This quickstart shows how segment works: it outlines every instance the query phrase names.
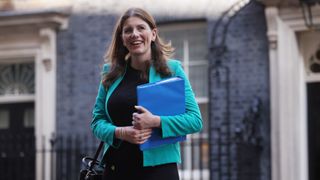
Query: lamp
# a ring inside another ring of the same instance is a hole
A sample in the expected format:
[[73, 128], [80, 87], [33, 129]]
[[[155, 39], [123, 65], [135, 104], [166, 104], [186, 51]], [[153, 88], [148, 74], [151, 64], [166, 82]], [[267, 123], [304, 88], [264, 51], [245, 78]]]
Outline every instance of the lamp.
[[303, 14], [306, 26], [311, 29], [315, 29], [320, 30], [320, 22], [317, 23], [315, 22], [314, 21], [315, 12], [318, 11], [319, 11], [319, 7], [316, 6], [320, 6], [320, 0], [300, 0], [300, 2], [302, 9]]

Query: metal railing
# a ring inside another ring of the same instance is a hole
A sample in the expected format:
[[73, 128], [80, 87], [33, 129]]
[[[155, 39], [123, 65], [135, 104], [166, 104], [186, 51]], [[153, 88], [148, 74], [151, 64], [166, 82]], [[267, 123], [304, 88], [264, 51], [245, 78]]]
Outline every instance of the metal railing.
[[[49, 149], [44, 145], [36, 149], [36, 142], [40, 139], [33, 136], [19, 135], [6, 135], [0, 134], [0, 167], [1, 171], [0, 176], [0, 180], [33, 180], [37, 179], [63, 180], [74, 180], [79, 179], [79, 174], [81, 167], [82, 169], [81, 159], [86, 156], [93, 156], [98, 146], [99, 141], [93, 137], [76, 135], [60, 136], [46, 140], [50, 142], [41, 141], [41, 143], [45, 143], [49, 144]], [[187, 141], [181, 143], [181, 149], [182, 163], [178, 166], [179, 168], [180, 180], [205, 180], [209, 179], [208, 138], [200, 136], [190, 136]], [[36, 163], [41, 163], [41, 166], [37, 166]]]

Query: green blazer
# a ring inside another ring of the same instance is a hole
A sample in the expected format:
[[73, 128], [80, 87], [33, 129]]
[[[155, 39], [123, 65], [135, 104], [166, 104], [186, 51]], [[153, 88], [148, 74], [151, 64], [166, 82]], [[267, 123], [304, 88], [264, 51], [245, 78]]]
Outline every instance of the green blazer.
[[[196, 103], [195, 96], [192, 90], [190, 83], [183, 70], [180, 62], [176, 60], [168, 60], [167, 63], [172, 73], [172, 76], [178, 76], [183, 78], [185, 82], [186, 112], [184, 114], [172, 116], [160, 116], [161, 121], [162, 135], [164, 138], [169, 137], [185, 135], [198, 132], [202, 129], [202, 120], [198, 104]], [[121, 81], [125, 75], [122, 75], [111, 85], [107, 91], [103, 87], [102, 83], [100, 83], [98, 92], [92, 115], [93, 115], [91, 126], [93, 133], [96, 137], [105, 142], [104, 153], [111, 146], [118, 148], [122, 141], [114, 137], [116, 127], [113, 122], [108, 113], [107, 102], [110, 96]], [[143, 166], [152, 166], [174, 162], [179, 163], [181, 162], [180, 149], [179, 143], [175, 143], [148, 150], [143, 151]], [[162, 79], [160, 75], [155, 70], [151, 65], [149, 73], [149, 82], [155, 82]], [[105, 64], [104, 66], [103, 73], [107, 73], [109, 69], [109, 65]]]

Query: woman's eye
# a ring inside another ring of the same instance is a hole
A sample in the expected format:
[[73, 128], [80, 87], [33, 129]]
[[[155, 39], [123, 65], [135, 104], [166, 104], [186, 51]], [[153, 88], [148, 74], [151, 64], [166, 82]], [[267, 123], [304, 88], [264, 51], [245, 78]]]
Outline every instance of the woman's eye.
[[139, 26], [138, 29], [140, 30], [144, 30], [146, 28], [143, 26]]
[[122, 31], [126, 34], [131, 33], [133, 31], [130, 29], [125, 29]]

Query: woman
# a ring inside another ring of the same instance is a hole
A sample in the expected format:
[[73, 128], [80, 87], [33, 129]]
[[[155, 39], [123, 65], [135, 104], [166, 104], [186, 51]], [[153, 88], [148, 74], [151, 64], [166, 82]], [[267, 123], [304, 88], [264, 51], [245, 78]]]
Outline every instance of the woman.
[[[111, 43], [106, 56], [110, 64], [105, 64], [93, 112], [93, 119], [91, 125], [92, 131], [98, 138], [105, 142], [104, 163], [105, 163], [104, 178], [110, 180], [114, 179], [118, 180], [125, 179], [154, 180], [158, 179], [175, 180], [179, 179], [177, 164], [181, 162], [179, 143], [166, 145], [149, 150], [141, 151], [138, 146], [143, 143], [150, 137], [152, 128], [161, 128], [163, 137], [179, 136], [188, 134], [198, 132], [202, 129], [202, 121], [199, 109], [189, 82], [183, 70], [179, 61], [168, 59], [173, 51], [171, 45], [163, 43], [159, 37], [155, 22], [152, 16], [142, 9], [136, 8], [131, 8], [126, 11], [116, 24]], [[161, 80], [161, 79], [176, 76], [182, 77], [185, 81], [186, 111], [184, 114], [176, 116], [160, 116], [154, 115], [143, 107], [137, 106], [136, 87], [138, 85]]]

